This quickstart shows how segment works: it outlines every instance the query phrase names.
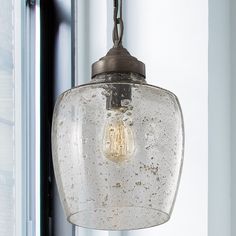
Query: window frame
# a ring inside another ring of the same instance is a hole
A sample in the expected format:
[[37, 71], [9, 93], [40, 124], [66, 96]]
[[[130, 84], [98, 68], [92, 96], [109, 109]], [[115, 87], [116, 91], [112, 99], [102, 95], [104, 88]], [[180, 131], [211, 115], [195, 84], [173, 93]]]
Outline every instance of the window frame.
[[40, 33], [39, 8], [40, 0], [31, 1], [25, 0], [20, 1], [13, 0], [15, 11], [14, 19], [15, 27], [15, 32], [14, 39], [17, 44], [14, 57], [15, 73], [14, 72], [17, 90], [15, 94], [15, 107], [16, 127], [18, 127], [15, 131], [15, 156], [18, 155], [16, 159], [16, 218], [16, 234], [20, 236], [40, 236], [40, 200], [39, 196], [40, 188], [40, 167], [39, 162], [40, 148], [40, 135], [39, 131], [40, 125], [39, 115], [40, 109], [39, 95], [40, 87], [40, 73], [39, 69], [40, 61], [40, 47], [37, 47], [40, 39]]

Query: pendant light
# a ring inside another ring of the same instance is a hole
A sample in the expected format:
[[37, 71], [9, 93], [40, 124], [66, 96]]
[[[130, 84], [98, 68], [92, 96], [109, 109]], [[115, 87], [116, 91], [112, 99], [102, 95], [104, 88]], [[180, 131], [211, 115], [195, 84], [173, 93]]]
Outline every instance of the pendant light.
[[113, 39], [114, 45], [107, 55], [92, 65], [92, 77], [91, 82], [71, 89], [65, 92], [58, 98], [54, 110], [52, 130], [52, 149], [55, 174], [60, 196], [68, 221], [76, 225], [88, 228], [108, 230], [127, 230], [145, 228], [160, 225], [169, 220], [175, 200], [181, 173], [183, 157], [184, 135], [182, 112], [177, 98], [172, 92], [146, 83], [145, 76], [145, 65], [130, 54], [122, 45], [123, 28], [122, 13], [122, 1], [114, 0], [114, 22]]

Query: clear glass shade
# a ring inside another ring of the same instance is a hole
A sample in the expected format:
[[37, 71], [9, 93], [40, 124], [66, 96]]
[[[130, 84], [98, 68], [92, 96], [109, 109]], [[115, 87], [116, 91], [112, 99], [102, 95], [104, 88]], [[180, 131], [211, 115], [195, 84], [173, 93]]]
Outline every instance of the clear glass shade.
[[182, 167], [184, 135], [181, 108], [175, 95], [169, 91], [143, 83], [138, 83], [130, 78], [130, 82], [116, 82], [102, 81], [80, 86], [67, 91], [58, 98], [54, 111], [52, 133], [52, 145], [54, 169], [61, 200], [69, 221], [73, 224], [88, 228], [111, 230], [124, 230], [144, 228], [159, 225], [169, 220], [175, 200]]

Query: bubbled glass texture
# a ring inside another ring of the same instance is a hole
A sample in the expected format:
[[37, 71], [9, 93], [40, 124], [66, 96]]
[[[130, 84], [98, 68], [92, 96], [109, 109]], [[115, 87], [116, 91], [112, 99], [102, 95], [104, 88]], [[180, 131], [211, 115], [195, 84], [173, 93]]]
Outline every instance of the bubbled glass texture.
[[[106, 102], [110, 92], [115, 90], [116, 86], [124, 83], [95, 83], [77, 87], [67, 91], [58, 98], [54, 112], [52, 132], [52, 138], [53, 160], [57, 183], [60, 195], [68, 220], [73, 224], [88, 228], [111, 230], [127, 230], [151, 227], [164, 223], [169, 220], [175, 200], [182, 168], [184, 138], [183, 133], [183, 120], [180, 106], [175, 95], [167, 90], [146, 84], [128, 84], [131, 88], [131, 100], [123, 100], [125, 110], [107, 110]], [[121, 154], [117, 162], [112, 159], [117, 154], [113, 146], [109, 146], [110, 130], [110, 123], [114, 124], [122, 135], [115, 136], [123, 138], [121, 142]]]

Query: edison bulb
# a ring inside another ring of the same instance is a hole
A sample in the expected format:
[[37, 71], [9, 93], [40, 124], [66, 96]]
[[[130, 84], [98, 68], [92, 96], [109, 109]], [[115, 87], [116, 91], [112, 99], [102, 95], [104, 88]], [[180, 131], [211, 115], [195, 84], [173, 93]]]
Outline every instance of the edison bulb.
[[103, 142], [103, 151], [106, 158], [116, 163], [121, 163], [130, 159], [134, 153], [134, 139], [133, 132], [131, 126], [131, 125], [127, 120], [122, 114], [116, 114], [116, 116], [114, 117], [110, 117], [105, 125], [104, 129]]

